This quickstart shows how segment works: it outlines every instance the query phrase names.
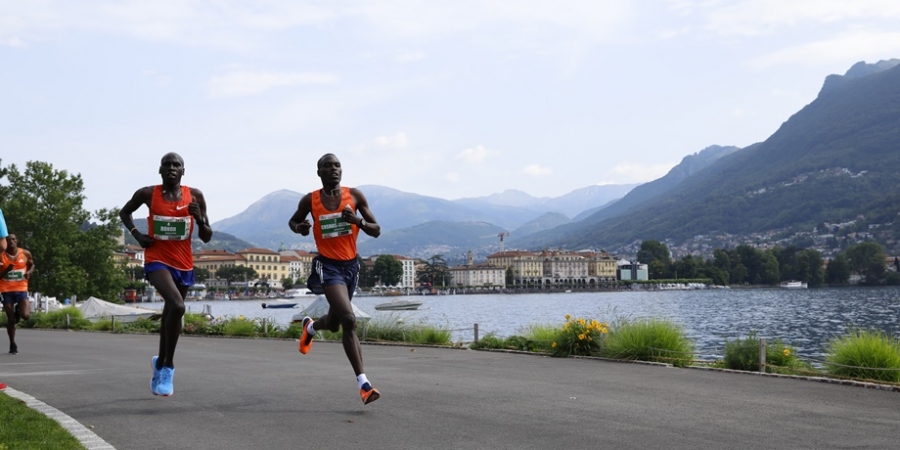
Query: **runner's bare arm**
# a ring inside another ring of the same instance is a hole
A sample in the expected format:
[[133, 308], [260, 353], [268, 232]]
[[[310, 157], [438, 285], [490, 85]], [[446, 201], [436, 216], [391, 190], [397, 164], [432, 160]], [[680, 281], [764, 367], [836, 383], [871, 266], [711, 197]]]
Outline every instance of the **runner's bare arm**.
[[27, 250], [22, 249], [26, 259], [26, 271], [24, 275], [26, 279], [30, 279], [32, 273], [36, 268], [34, 263], [32, 254]]
[[290, 230], [303, 236], [307, 236], [311, 228], [311, 224], [307, 217], [311, 211], [311, 206], [312, 202], [311, 198], [311, 194], [307, 194], [299, 201], [297, 211], [292, 216], [289, 221], [289, 228]]
[[211, 239], [213, 235], [213, 231], [209, 223], [206, 206], [205, 198], [199, 189], [191, 188], [192, 203], [189, 206], [189, 211], [198, 227], [198, 235], [204, 243], [208, 243]]
[[[351, 188], [351, 194], [353, 195], [357, 210], [365, 221], [365, 226], [360, 226], [361, 230], [368, 235], [376, 238], [380, 236], [380, 226], [377, 222], [375, 217], [369, 207], [365, 196], [359, 189]], [[358, 225], [362, 225], [362, 221], [359, 221]]]
[[152, 245], [155, 240], [151, 237], [142, 233], [135, 227], [132, 215], [136, 210], [142, 206], [146, 206], [149, 208], [152, 197], [153, 187], [145, 187], [137, 190], [129, 201], [124, 205], [120, 211], [120, 219], [134, 239], [135, 238], [142, 248], [146, 248]]

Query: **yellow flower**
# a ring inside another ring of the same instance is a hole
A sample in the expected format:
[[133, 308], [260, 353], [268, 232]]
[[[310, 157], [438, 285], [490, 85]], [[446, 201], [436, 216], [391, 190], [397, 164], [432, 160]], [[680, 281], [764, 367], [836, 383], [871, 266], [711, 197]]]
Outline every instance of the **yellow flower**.
[[579, 318], [578, 321], [581, 325], [585, 325], [586, 323], [585, 319], [581, 318]]
[[783, 352], [785, 356], [790, 356], [790, 349], [786, 348], [785, 348]]
[[238, 317], [241, 321], [242, 320], [244, 319], [243, 315], [239, 315]]
[[585, 334], [581, 333], [583, 334], [579, 334], [579, 340], [584, 340], [585, 338]]
[[567, 321], [570, 320], [571, 317], [568, 313], [567, 315], [566, 313], [565, 318]]
[[555, 348], [557, 345], [557, 343], [556, 342], [552, 342], [551, 347]]

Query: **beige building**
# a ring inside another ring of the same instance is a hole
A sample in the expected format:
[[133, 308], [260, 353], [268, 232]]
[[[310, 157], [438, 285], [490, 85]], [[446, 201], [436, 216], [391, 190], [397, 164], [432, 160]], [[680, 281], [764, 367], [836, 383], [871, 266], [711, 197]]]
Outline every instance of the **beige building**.
[[288, 276], [302, 283], [306, 280], [311, 270], [311, 262], [315, 254], [301, 250], [283, 250], [279, 252], [282, 257], [282, 261], [288, 263]]
[[245, 260], [245, 265], [254, 269], [257, 273], [260, 280], [273, 280], [278, 281], [289, 276], [289, 263], [281, 261], [281, 254], [272, 250], [261, 248], [248, 248], [235, 253]]
[[451, 285], [462, 287], [497, 287], [506, 288], [506, 269], [501, 267], [496, 267], [488, 263], [484, 264], [459, 266], [448, 268], [451, 275]]
[[587, 262], [588, 276], [589, 277], [601, 282], [611, 282], [617, 280], [617, 260], [605, 251], [596, 252], [590, 251], [582, 251], [577, 253], [583, 256]]

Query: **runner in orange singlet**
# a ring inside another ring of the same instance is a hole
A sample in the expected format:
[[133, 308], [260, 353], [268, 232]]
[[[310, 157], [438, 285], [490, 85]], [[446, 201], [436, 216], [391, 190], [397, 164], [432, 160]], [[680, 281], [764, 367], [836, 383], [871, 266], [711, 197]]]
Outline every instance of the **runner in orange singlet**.
[[[200, 190], [180, 185], [185, 172], [183, 158], [176, 153], [168, 153], [162, 157], [159, 172], [162, 178], [162, 184], [138, 189], [120, 212], [120, 219], [132, 235], [145, 250], [145, 273], [148, 280], [164, 299], [164, 306], [161, 318], [159, 352], [151, 360], [152, 370], [151, 391], [154, 395], [171, 396], [174, 392], [174, 354], [178, 339], [182, 331], [182, 320], [185, 310], [184, 302], [189, 286], [194, 285], [193, 262], [191, 243], [192, 233], [196, 227], [200, 238], [203, 242], [210, 242], [213, 232], [207, 219], [205, 199]], [[141, 233], [135, 226], [131, 214], [144, 205], [149, 209], [148, 234]]]
[[[325, 329], [335, 332], [342, 328], [342, 341], [344, 350], [356, 375], [362, 401], [367, 404], [378, 399], [381, 393], [371, 386], [364, 372], [360, 345], [356, 332], [356, 318], [350, 303], [358, 281], [359, 263], [357, 257], [356, 240], [360, 230], [376, 239], [380, 234], [380, 229], [363, 193], [355, 188], [341, 187], [342, 169], [340, 162], [334, 154], [326, 154], [319, 159], [317, 173], [321, 180], [323, 188], [305, 195], [299, 202], [297, 210], [289, 221], [289, 229], [306, 237], [312, 228], [319, 255], [314, 258], [312, 271], [307, 283], [309, 289], [318, 294], [324, 293], [329, 304], [329, 312], [315, 321], [308, 317], [303, 319], [303, 330], [299, 344], [299, 351], [305, 355], [309, 351], [316, 331]], [[314, 226], [306, 217], [312, 213]]]
[[19, 247], [15, 234], [10, 234], [4, 239], [7, 244], [7, 249], [0, 253], [0, 294], [2, 294], [2, 301], [3, 309], [7, 316], [7, 331], [10, 343], [9, 354], [18, 354], [18, 349], [15, 337], [17, 324], [21, 319], [28, 320], [30, 316], [30, 305], [28, 297], [28, 281], [35, 268], [32, 255], [29, 251]]

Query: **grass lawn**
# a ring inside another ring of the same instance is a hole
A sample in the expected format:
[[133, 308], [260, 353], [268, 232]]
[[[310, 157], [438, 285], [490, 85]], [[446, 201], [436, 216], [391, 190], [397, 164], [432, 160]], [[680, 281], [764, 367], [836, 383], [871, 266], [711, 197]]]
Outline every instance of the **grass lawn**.
[[0, 391], [0, 446], [0, 450], [21, 449], [85, 450], [84, 446], [56, 421], [30, 408], [23, 402]]

